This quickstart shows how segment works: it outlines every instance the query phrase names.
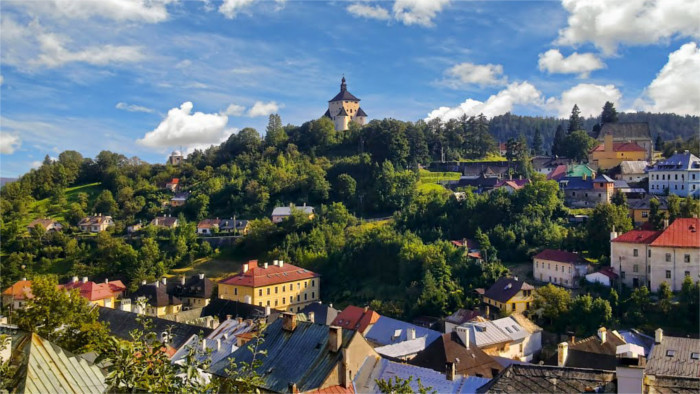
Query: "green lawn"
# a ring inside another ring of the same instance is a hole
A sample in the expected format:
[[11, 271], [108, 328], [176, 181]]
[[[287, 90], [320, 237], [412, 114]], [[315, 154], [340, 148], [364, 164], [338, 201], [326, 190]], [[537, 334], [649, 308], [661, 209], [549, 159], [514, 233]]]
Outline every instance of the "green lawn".
[[502, 156], [499, 154], [492, 153], [482, 158], [476, 159], [463, 159], [459, 161], [462, 162], [483, 162], [502, 161], [506, 161], [507, 159], [506, 157]]
[[421, 182], [431, 183], [435, 183], [439, 181], [455, 180], [459, 180], [461, 175], [459, 172], [433, 172], [423, 169], [419, 170], [419, 178]]
[[421, 193], [442, 192], [447, 192], [446, 188], [439, 184], [433, 183], [426, 183], [420, 182], [417, 186], [418, 192]]
[[65, 222], [65, 215], [68, 211], [70, 204], [78, 201], [78, 193], [86, 193], [88, 196], [89, 206], [91, 206], [99, 193], [102, 191], [101, 183], [95, 183], [77, 186], [65, 189], [65, 194], [67, 202], [60, 211], [50, 212], [51, 202], [49, 198], [36, 201], [31, 204], [29, 213], [23, 222], [24, 226], [28, 225], [32, 220], [45, 216], [59, 221], [60, 222]]
[[196, 261], [192, 266], [188, 267], [171, 270], [170, 274], [173, 276], [187, 275], [188, 276], [195, 274], [204, 273], [206, 277], [215, 280], [223, 279], [239, 272], [242, 262], [225, 259], [211, 258], [204, 258]]

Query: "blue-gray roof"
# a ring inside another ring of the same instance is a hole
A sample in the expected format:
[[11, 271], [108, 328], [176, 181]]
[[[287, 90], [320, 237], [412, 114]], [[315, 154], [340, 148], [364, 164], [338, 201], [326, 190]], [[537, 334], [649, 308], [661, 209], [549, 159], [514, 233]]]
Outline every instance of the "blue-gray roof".
[[365, 335], [365, 338], [380, 345], [387, 345], [402, 342], [408, 340], [407, 331], [410, 327], [415, 330], [415, 338], [427, 336], [426, 346], [438, 339], [441, 333], [427, 328], [387, 317], [381, 316]]
[[654, 344], [654, 338], [650, 336], [644, 334], [634, 329], [631, 330], [618, 330], [618, 333], [622, 336], [626, 343], [630, 344], [634, 344], [640, 346], [644, 349], [644, 354], [647, 358]]
[[[258, 351], [266, 351], [268, 355], [260, 357], [262, 364], [257, 370], [263, 381], [262, 388], [268, 391], [279, 392], [287, 392], [291, 383], [295, 383], [300, 392], [318, 389], [342, 359], [342, 351], [336, 352], [331, 352], [328, 347], [329, 326], [301, 321], [297, 321], [295, 330], [290, 332], [282, 329], [282, 319], [278, 319], [267, 327], [264, 333], [264, 340], [258, 347]], [[243, 346], [229, 356], [211, 366], [211, 372], [220, 376], [227, 376], [226, 369], [230, 368], [230, 359], [240, 362], [250, 363], [253, 355], [247, 346]], [[356, 331], [342, 330], [343, 347], [347, 346]]]
[[658, 161], [649, 171], [677, 171], [700, 170], [700, 158], [687, 151], [683, 153], [676, 153], [667, 159]]
[[433, 370], [408, 364], [403, 364], [394, 362], [384, 359], [368, 356], [356, 375], [353, 383], [355, 392], [362, 393], [380, 393], [374, 378], [387, 381], [397, 376], [403, 379], [413, 378], [411, 385], [414, 392], [418, 392], [417, 380], [419, 379], [424, 387], [431, 387], [435, 392], [443, 394], [462, 394], [475, 393], [477, 389], [490, 381], [490, 379], [486, 378], [471, 376], [456, 376], [454, 380], [447, 380], [446, 375]]
[[559, 182], [561, 189], [566, 190], [586, 190], [593, 189], [593, 182], [590, 178], [584, 179], [580, 177], [563, 177]]

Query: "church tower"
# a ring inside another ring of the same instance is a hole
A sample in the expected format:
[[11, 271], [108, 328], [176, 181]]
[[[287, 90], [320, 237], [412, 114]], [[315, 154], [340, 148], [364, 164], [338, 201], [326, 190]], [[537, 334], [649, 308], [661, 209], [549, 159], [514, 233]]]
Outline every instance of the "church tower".
[[351, 94], [347, 89], [345, 77], [341, 79], [340, 92], [328, 102], [328, 109], [324, 115], [334, 121], [336, 131], [342, 131], [347, 130], [350, 122], [354, 122], [360, 125], [364, 125], [367, 119], [367, 115], [360, 107], [359, 103], [360, 99]]

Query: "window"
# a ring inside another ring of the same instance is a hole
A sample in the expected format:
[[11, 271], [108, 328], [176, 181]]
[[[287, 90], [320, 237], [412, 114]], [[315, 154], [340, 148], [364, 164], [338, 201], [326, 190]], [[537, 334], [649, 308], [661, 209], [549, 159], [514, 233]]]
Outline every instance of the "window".
[[300, 284], [298, 281], [297, 286], [297, 290], [301, 289], [300, 288]]
[[649, 264], [647, 267], [647, 273], [651, 274], [649, 273], [651, 273], [651, 267]]
[[301, 301], [300, 300], [300, 295], [297, 295], [297, 302]]
[[638, 257], [638, 249], [633, 249], [633, 255], [634, 257]]
[[234, 288], [234, 295], [238, 295], [238, 289], [236, 288]]
[[639, 268], [638, 264], [634, 264], [633, 267], [633, 272], [637, 273], [638, 271], [639, 273]]
[[259, 302], [259, 306], [262, 306], [262, 302]]
[[286, 297], [282, 297], [282, 303], [283, 305], [286, 304]]
[[267, 306], [270, 306], [270, 302], [269, 299], [266, 303]]
[[671, 272], [670, 270], [666, 270], [665, 273], [667, 274], [664, 276], [668, 279], [672, 278], [671, 277]]
[[601, 193], [598, 193], [598, 197], [600, 198], [602, 196]]
[[274, 305], [277, 306], [278, 306], [278, 302], [276, 299]]
[[621, 279], [625, 279], [626, 275], [625, 276], [625, 271], [621, 271]]
[[559, 272], [558, 271], [558, 265], [555, 265], [555, 271]]
[[651, 258], [651, 250], [648, 250], [648, 257]]
[[690, 254], [685, 254], [684, 257], [684, 262], [686, 263], [690, 263]]
[[550, 263], [547, 263], [547, 269], [551, 269], [551, 267]]
[[275, 287], [275, 294], [279, 293], [278, 292], [278, 287]]
[[677, 180], [678, 179], [678, 175], [676, 173], [674, 179]]
[[262, 296], [262, 289], [259, 289], [259, 296]]
[[666, 262], [670, 262], [671, 260], [671, 255], [670, 253], [666, 253], [665, 256], [665, 260]]
[[536, 268], [539, 268], [539, 265], [537, 261], [536, 262]]
[[286, 286], [284, 284], [282, 287], [282, 292], [286, 292], [285, 291]]
[[270, 295], [270, 288], [265, 289], [268, 291], [266, 291], [267, 295]]
[[691, 359], [695, 360], [699, 360], [700, 358], [700, 353], [696, 352], [691, 352]]
[[315, 285], [315, 280], [312, 280], [311, 282], [311, 286], [314, 287]]
[[684, 274], [684, 276], [690, 276], [690, 271], [685, 271]]
[[315, 292], [312, 292], [311, 297], [313, 300], [315, 297]]
[[305, 287], [304, 285], [305, 289], [308, 288], [308, 281], [304, 282]]
[[307, 296], [308, 296], [305, 292], [304, 297], [305, 302], [307, 300]]
[[293, 296], [290, 296], [289, 299], [290, 304], [293, 303]]

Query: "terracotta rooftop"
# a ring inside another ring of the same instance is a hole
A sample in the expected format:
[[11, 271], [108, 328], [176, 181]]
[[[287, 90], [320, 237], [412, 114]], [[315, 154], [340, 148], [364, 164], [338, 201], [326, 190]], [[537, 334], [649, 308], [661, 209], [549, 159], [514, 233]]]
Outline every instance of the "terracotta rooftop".
[[370, 324], [376, 323], [379, 319], [380, 315], [372, 310], [367, 308], [363, 308], [351, 305], [347, 307], [337, 315], [332, 324], [333, 326], [337, 326], [348, 329], [364, 332]]
[[638, 230], [633, 230], [619, 236], [612, 240], [612, 242], [634, 243], [637, 244], [650, 244], [661, 235], [662, 231]]
[[218, 282], [222, 284], [252, 287], [257, 287], [264, 286], [320, 277], [318, 274], [291, 264], [285, 263], [278, 265], [270, 264], [266, 268], [258, 266], [257, 260], [253, 260], [248, 263], [250, 268], [246, 271], [230, 277]]
[[15, 283], [2, 292], [2, 296], [12, 296], [16, 300], [21, 300], [34, 298], [33, 297], [31, 290], [32, 281], [26, 280], [20, 280]]
[[[613, 142], [613, 152], [635, 152], [633, 151], [647, 152], [644, 148], [633, 142]], [[592, 152], [601, 152], [605, 150], [604, 144], [599, 144]]]
[[539, 259], [560, 262], [564, 263], [581, 264], [586, 264], [583, 260], [580, 255], [566, 251], [560, 250], [546, 249], [533, 257]]
[[90, 301], [95, 301], [115, 297], [112, 289], [108, 283], [96, 283], [92, 281], [82, 282], [84, 281], [73, 281], [66, 284], [59, 286], [68, 290], [77, 289], [82, 297]]
[[655, 239], [650, 246], [673, 247], [700, 248], [700, 233], [697, 232], [700, 227], [700, 218], [678, 218]]

